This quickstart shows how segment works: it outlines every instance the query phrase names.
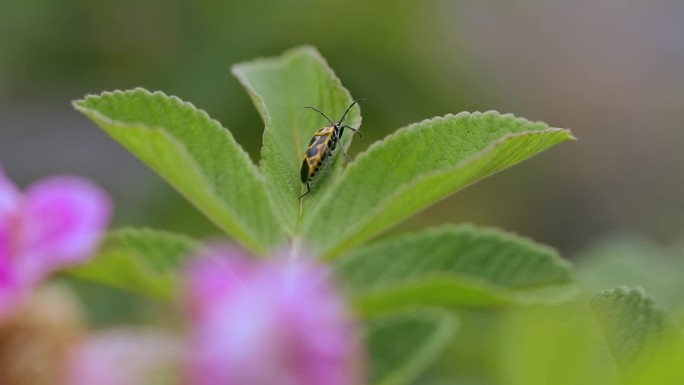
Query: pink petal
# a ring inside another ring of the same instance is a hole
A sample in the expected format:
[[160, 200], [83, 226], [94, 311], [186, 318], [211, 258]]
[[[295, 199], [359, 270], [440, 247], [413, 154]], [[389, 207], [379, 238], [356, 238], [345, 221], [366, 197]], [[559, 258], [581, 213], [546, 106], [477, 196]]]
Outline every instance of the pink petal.
[[169, 385], [179, 383], [180, 372], [177, 368], [181, 355], [181, 344], [175, 336], [156, 330], [127, 330], [123, 329], [101, 333], [90, 338], [75, 348], [69, 358], [66, 385]]
[[21, 295], [17, 294], [20, 290], [13, 267], [13, 257], [14, 241], [21, 197], [19, 192], [15, 185], [5, 176], [0, 166], [0, 319], [8, 314], [18, 305]]
[[17, 253], [16, 267], [20, 272], [23, 280], [34, 281], [41, 279], [47, 274], [61, 267], [83, 261], [94, 252], [105, 229], [111, 212], [111, 203], [106, 193], [96, 185], [84, 179], [73, 177], [53, 177], [39, 182], [31, 186], [26, 193], [22, 208], [21, 231]]
[[191, 317], [202, 317], [204, 313], [215, 307], [215, 302], [224, 300], [226, 293], [237, 293], [240, 289], [241, 281], [253, 274], [253, 263], [249, 261], [250, 257], [243, 251], [235, 247], [223, 245], [214, 245], [207, 248], [194, 258], [200, 259], [205, 262], [191, 265], [189, 269], [188, 290], [191, 296], [190, 307]]
[[0, 319], [10, 313], [35, 287], [46, 275], [65, 265], [81, 261], [93, 252], [106, 225], [111, 211], [111, 204], [105, 192], [87, 180], [74, 177], [53, 177], [34, 184], [23, 196], [0, 169]]
[[16, 187], [4, 174], [2, 168], [0, 168], [0, 288], [6, 279], [7, 271], [9, 267], [13, 247], [12, 240], [14, 235], [13, 228], [15, 226], [21, 197]]
[[6, 177], [1, 167], [0, 168], [0, 219], [6, 216], [8, 212], [13, 211], [17, 204], [20, 198], [20, 195], [19, 191], [13, 183], [13, 182]]
[[220, 258], [198, 259], [190, 271], [190, 301], [193, 308], [202, 310], [194, 314], [188, 357], [190, 382], [194, 385], [245, 385], [249, 384], [272, 385], [352, 385], [358, 383], [359, 374], [354, 365], [358, 359], [360, 346], [355, 326], [346, 312], [345, 303], [331, 281], [331, 276], [327, 268], [301, 256], [297, 259], [247, 262], [243, 258], [234, 263], [234, 254], [227, 253]]

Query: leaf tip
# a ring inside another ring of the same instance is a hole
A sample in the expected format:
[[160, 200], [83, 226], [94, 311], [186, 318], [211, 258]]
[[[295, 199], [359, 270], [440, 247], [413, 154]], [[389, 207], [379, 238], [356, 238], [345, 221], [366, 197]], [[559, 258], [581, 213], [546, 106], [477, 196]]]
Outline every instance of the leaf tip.
[[230, 72], [239, 79], [244, 76], [243, 72], [245, 68], [250, 66], [267, 64], [272, 63], [278, 63], [290, 60], [294, 57], [301, 55], [307, 55], [315, 57], [320, 60], [324, 61], [323, 57], [315, 46], [311, 45], [301, 45], [288, 49], [278, 56], [260, 57], [236, 63], [231, 66]]
[[590, 299], [589, 304], [591, 308], [595, 311], [599, 310], [604, 307], [609, 306], [616, 301], [625, 300], [632, 297], [632, 302], [642, 302], [655, 304], [655, 299], [645, 291], [644, 287], [638, 287], [630, 288], [626, 286], [619, 286], [619, 287], [603, 290], [597, 293]]
[[290, 49], [284, 52], [282, 56], [287, 56], [301, 54], [308, 54], [318, 56], [320, 57], [321, 55], [319, 51], [315, 46], [308, 44], [302, 44], [304, 45], [297, 46]]

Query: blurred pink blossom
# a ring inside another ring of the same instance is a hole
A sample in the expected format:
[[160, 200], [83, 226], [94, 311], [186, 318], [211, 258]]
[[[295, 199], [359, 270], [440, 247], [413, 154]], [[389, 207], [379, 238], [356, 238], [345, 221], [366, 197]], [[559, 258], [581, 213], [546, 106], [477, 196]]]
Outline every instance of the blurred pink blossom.
[[357, 331], [346, 310], [345, 303], [334, 286], [328, 269], [301, 255], [267, 261], [256, 261], [231, 247], [211, 251], [199, 257], [189, 271], [190, 316], [192, 329], [187, 353], [189, 362], [188, 383], [194, 385], [352, 385], [359, 383], [361, 352]]
[[22, 194], [0, 169], [0, 319], [12, 312], [40, 281], [56, 270], [85, 260], [93, 253], [106, 226], [110, 215], [111, 203], [106, 193], [94, 184], [84, 179], [65, 176], [47, 178], [32, 185]]
[[179, 384], [180, 371], [178, 367], [182, 356], [180, 338], [175, 335], [166, 332], [153, 329], [115, 329], [93, 335], [81, 343], [75, 346], [69, 358], [66, 385], [168, 385]]

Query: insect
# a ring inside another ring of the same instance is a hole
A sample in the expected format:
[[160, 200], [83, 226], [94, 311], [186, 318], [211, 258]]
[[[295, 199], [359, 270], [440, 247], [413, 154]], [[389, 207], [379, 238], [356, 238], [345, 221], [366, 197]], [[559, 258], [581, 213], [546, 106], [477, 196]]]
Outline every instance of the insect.
[[[318, 129], [314, 134], [309, 144], [302, 163], [300, 173], [302, 183], [306, 185], [307, 191], [298, 198], [302, 198], [311, 191], [309, 183], [324, 164], [326, 160], [332, 156], [332, 152], [334, 151], [344, 132], [345, 128], [350, 129], [361, 137], [361, 133], [355, 128], [342, 124], [347, 115], [350, 110], [360, 100], [355, 100], [347, 109], [341, 118], [338, 122], [334, 122], [321, 111], [317, 108], [312, 106], [305, 106], [305, 108], [313, 109], [322, 115], [329, 121], [331, 125]], [[348, 162], [350, 159], [343, 147], [340, 148]]]

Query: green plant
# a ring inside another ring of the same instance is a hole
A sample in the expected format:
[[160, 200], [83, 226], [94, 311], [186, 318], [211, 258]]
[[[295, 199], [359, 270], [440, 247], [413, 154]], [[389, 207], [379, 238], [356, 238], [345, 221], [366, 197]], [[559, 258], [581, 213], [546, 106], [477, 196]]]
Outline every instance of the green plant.
[[[233, 72], [248, 91], [265, 123], [261, 163], [255, 165], [228, 130], [191, 104], [158, 92], [139, 90], [107, 92], [74, 102], [76, 107], [171, 184], [228, 235], [255, 254], [265, 256], [290, 246], [304, 250], [332, 264], [342, 287], [361, 318], [368, 320], [368, 342], [373, 384], [407, 384], [441, 352], [457, 325], [454, 313], [420, 308], [488, 307], [521, 304], [552, 304], [567, 301], [576, 292], [572, 269], [553, 249], [502, 231], [468, 226], [438, 228], [374, 241], [375, 237], [413, 214], [479, 180], [514, 165], [550, 147], [574, 138], [569, 131], [495, 112], [457, 114], [429, 119], [403, 128], [371, 146], [349, 164], [336, 155], [328, 172], [303, 200], [299, 172], [302, 156], [312, 133], [322, 125], [321, 117], [302, 108], [312, 104], [334, 116], [340, 116], [353, 99], [319, 54], [310, 47], [296, 48], [275, 59], [262, 59], [234, 66]], [[93, 262], [73, 270], [75, 275], [132, 290], [165, 301], [174, 301], [179, 291], [179, 272], [188, 254], [200, 244], [184, 236], [151, 230], [125, 229], [110, 233]], [[361, 127], [361, 113], [354, 107], [345, 122], [353, 127]], [[349, 132], [340, 141], [345, 148], [352, 144]]]

